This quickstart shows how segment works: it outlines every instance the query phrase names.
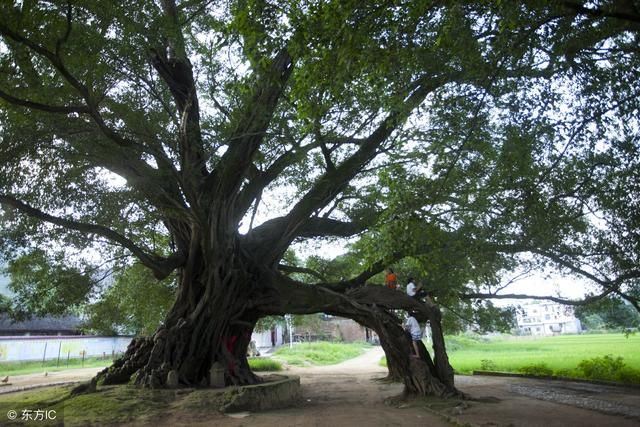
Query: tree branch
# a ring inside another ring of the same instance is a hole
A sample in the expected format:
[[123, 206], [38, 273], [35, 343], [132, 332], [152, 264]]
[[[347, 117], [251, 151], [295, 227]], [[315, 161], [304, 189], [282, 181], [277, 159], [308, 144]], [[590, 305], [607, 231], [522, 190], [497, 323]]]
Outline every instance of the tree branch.
[[640, 313], [640, 304], [638, 298], [630, 295], [619, 290], [616, 290], [615, 293], [617, 294], [622, 298], [627, 301]]
[[259, 77], [251, 99], [244, 105], [238, 121], [238, 126], [227, 142], [228, 148], [222, 157], [215, 171], [209, 175], [204, 184], [209, 193], [210, 203], [217, 203], [220, 208], [229, 208], [228, 203], [218, 203], [222, 200], [228, 200], [230, 196], [238, 191], [243, 180], [252, 164], [253, 157], [264, 139], [265, 134], [293, 68], [293, 62], [286, 49], [282, 49], [271, 62], [271, 66]]
[[[401, 127], [414, 109], [418, 107], [427, 96], [441, 84], [440, 79], [433, 79], [421, 78], [412, 85], [413, 90], [407, 95], [401, 107], [391, 112], [387, 116], [373, 133], [363, 141], [358, 150], [334, 169], [327, 171], [290, 211], [287, 215], [269, 224], [273, 231], [268, 234], [263, 234], [259, 242], [255, 245], [260, 257], [276, 260], [281, 256], [292, 241], [299, 235], [305, 224], [314, 212], [324, 207], [343, 190], [365, 165], [369, 163], [378, 153], [378, 149], [397, 128]], [[265, 239], [269, 241], [269, 245], [265, 245]], [[254, 236], [258, 236], [259, 230]]]
[[236, 203], [236, 213], [238, 220], [247, 212], [251, 205], [257, 198], [261, 196], [262, 191], [271, 183], [280, 176], [281, 173], [288, 167], [292, 165], [301, 157], [305, 155], [312, 149], [317, 146], [313, 144], [308, 144], [302, 147], [297, 146], [279, 156], [267, 169], [262, 172], [258, 172], [242, 190]]
[[78, 113], [79, 114], [86, 114], [90, 111], [88, 107], [84, 106], [61, 106], [44, 104], [18, 98], [11, 95], [5, 92], [0, 89], [0, 98], [11, 104], [18, 106], [27, 108], [51, 113], [64, 114]]
[[200, 121], [200, 111], [192, 65], [188, 58], [183, 33], [183, 28], [178, 15], [178, 9], [174, 0], [162, 0], [161, 5], [168, 29], [166, 36], [157, 48], [149, 50], [151, 54], [150, 61], [160, 77], [166, 84], [173, 97], [179, 113], [178, 144], [179, 149], [180, 169], [184, 191], [191, 205], [196, 205], [198, 201], [197, 191], [208, 174], [202, 141], [202, 135]]
[[[328, 218], [314, 217], [309, 219], [305, 223], [300, 229], [297, 237], [305, 238], [324, 237], [350, 237], [360, 233], [366, 230], [369, 224], [353, 222], [346, 222]], [[267, 221], [252, 230], [247, 238], [247, 242], [263, 241], [278, 233], [286, 224], [287, 219], [282, 217]]]
[[293, 266], [282, 264], [278, 264], [278, 270], [285, 273], [300, 273], [309, 275], [315, 277], [324, 282], [326, 279], [323, 275], [316, 271], [312, 269], [308, 268]]
[[183, 256], [176, 254], [166, 258], [155, 255], [148, 254], [131, 240], [107, 227], [94, 224], [84, 223], [55, 216], [48, 214], [25, 203], [11, 196], [4, 194], [0, 194], [0, 204], [9, 206], [33, 218], [72, 230], [79, 231], [86, 234], [93, 234], [101, 236], [126, 248], [141, 261], [141, 263], [152, 270], [156, 278], [161, 279], [165, 278], [176, 268], [181, 265], [183, 261]]
[[566, 305], [578, 306], [590, 304], [599, 300], [614, 292], [614, 290], [610, 289], [600, 294], [582, 299], [578, 300], [566, 299], [566, 298], [550, 296], [541, 296], [522, 294], [506, 294], [484, 293], [459, 293], [459, 297], [462, 299], [524, 299], [547, 300]]
[[[608, 10], [603, 8], [593, 8], [585, 7], [583, 3], [571, 1], [564, 1], [563, 5], [578, 14], [585, 15], [594, 18], [601, 18], [605, 17], [618, 19], [629, 22], [636, 23], [640, 23], [640, 13], [636, 10], [634, 10], [633, 1], [621, 1], [613, 2], [614, 9]], [[619, 10], [614, 10], [617, 6]]]
[[[419, 313], [424, 318], [430, 318], [436, 315], [437, 307], [431, 303], [423, 303], [401, 292], [376, 285], [363, 286], [343, 293], [337, 292], [325, 287], [305, 284], [276, 273], [271, 277], [267, 279], [268, 285], [267, 294], [256, 298], [255, 306], [263, 315], [308, 314], [321, 312], [348, 317], [351, 314], [356, 313], [376, 307], [388, 310], [399, 309]], [[272, 297], [276, 294], [280, 297]]]
[[56, 42], [56, 48], [55, 52], [57, 56], [60, 56], [60, 52], [63, 44], [67, 42], [71, 33], [72, 27], [73, 14], [73, 10], [71, 1], [67, 1], [66, 17], [67, 19], [65, 32], [62, 38], [59, 38]]
[[357, 222], [349, 222], [341, 221], [329, 218], [323, 218], [315, 217], [307, 220], [299, 231], [298, 237], [308, 238], [319, 237], [350, 237], [360, 233], [366, 230], [370, 224], [366, 224]]

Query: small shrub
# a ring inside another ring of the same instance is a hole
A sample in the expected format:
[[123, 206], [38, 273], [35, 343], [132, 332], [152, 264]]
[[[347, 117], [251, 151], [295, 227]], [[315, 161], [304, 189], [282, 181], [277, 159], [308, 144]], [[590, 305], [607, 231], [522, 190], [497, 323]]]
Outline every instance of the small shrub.
[[553, 375], [553, 370], [546, 365], [546, 364], [541, 362], [535, 364], [524, 366], [517, 370], [522, 373], [527, 375], [540, 376], [549, 376]]
[[554, 375], [558, 377], [567, 378], [574, 378], [582, 376], [579, 372], [574, 369], [564, 368], [563, 369], [559, 369], [554, 372]]
[[492, 360], [488, 359], [485, 359], [481, 360], [481, 370], [489, 371], [494, 370], [498, 367], [497, 366], [496, 363]]
[[281, 371], [283, 368], [281, 363], [275, 360], [268, 358], [249, 358], [248, 361], [250, 368], [254, 371]]
[[578, 365], [578, 369], [584, 373], [585, 378], [591, 379], [610, 380], [614, 381], [618, 379], [619, 373], [625, 365], [623, 358], [619, 356], [615, 358], [611, 355], [606, 355], [602, 357], [597, 357], [590, 359], [581, 361]]
[[608, 355], [602, 357], [597, 357], [590, 359], [581, 361], [578, 365], [578, 369], [582, 372], [585, 378], [589, 379], [611, 381], [635, 384], [640, 384], [640, 370], [625, 365], [623, 357], [615, 357]]
[[619, 370], [617, 377], [617, 381], [625, 383], [636, 384], [640, 384], [640, 370], [625, 366]]

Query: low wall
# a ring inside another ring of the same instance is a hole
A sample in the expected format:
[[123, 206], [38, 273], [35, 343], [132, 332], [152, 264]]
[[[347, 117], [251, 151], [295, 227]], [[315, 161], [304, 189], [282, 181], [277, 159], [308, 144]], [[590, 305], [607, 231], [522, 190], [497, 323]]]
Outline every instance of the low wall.
[[80, 358], [84, 353], [84, 357], [117, 355], [124, 352], [132, 339], [131, 337], [106, 337], [84, 336], [53, 336], [49, 337], [41, 336], [31, 337], [0, 337], [0, 361], [21, 361], [50, 359]]
[[[51, 359], [57, 359], [60, 352], [60, 359], [73, 358], [81, 358], [84, 350], [84, 357], [99, 356], [109, 356], [124, 353], [133, 337], [107, 337], [85, 336], [0, 336], [0, 362], [7, 361], [21, 361]], [[266, 332], [263, 338], [254, 332], [251, 339], [257, 342], [258, 338], [269, 343], [263, 347], [271, 347], [271, 341], [270, 332]], [[282, 344], [282, 330], [279, 328], [277, 345]]]

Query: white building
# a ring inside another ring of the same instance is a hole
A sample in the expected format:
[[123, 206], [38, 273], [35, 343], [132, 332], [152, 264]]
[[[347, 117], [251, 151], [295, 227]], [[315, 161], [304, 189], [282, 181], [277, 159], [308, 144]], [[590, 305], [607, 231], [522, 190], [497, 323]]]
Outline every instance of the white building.
[[548, 302], [538, 302], [521, 305], [518, 310], [517, 317], [518, 332], [522, 335], [554, 335], [576, 333], [580, 333], [582, 329], [580, 322], [575, 316], [573, 307], [556, 303]]

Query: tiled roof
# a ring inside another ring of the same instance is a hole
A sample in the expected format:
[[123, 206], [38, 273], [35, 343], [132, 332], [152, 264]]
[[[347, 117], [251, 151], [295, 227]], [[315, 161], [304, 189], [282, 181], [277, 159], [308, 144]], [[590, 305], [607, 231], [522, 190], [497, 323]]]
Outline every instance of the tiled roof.
[[80, 318], [74, 316], [54, 317], [50, 316], [46, 317], [35, 317], [29, 320], [21, 321], [15, 321], [7, 316], [5, 315], [0, 315], [0, 331], [8, 331], [17, 332], [22, 331], [26, 332], [33, 331], [69, 331], [78, 329], [81, 326], [82, 322]]

